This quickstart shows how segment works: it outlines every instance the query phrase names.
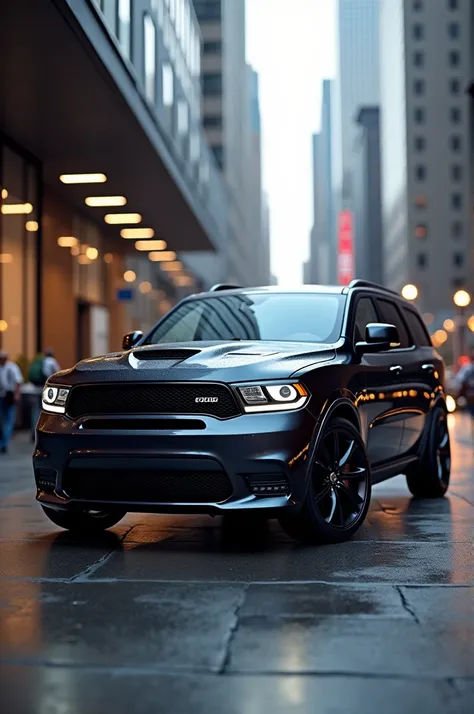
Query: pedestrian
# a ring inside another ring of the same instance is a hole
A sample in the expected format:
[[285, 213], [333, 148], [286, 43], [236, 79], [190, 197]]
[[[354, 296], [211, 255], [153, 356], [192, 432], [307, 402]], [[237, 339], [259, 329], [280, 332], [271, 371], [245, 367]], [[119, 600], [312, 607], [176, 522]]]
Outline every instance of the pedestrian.
[[16, 414], [16, 408], [20, 401], [20, 387], [23, 381], [23, 378], [19, 367], [8, 359], [8, 353], [2, 349], [0, 352], [0, 453], [7, 453], [8, 445], [14, 430]]
[[458, 396], [465, 398], [467, 403], [467, 409], [471, 417], [473, 434], [474, 437], [474, 348], [471, 353], [471, 362], [461, 368], [456, 377], [456, 381], [458, 389]]
[[44, 351], [44, 354], [39, 354], [31, 364], [28, 376], [28, 381], [35, 387], [35, 391], [31, 396], [31, 416], [30, 420], [31, 430], [31, 440], [35, 441], [35, 429], [41, 410], [42, 392], [47, 379], [55, 373], [60, 370], [60, 366], [54, 356], [54, 351], [49, 348]]

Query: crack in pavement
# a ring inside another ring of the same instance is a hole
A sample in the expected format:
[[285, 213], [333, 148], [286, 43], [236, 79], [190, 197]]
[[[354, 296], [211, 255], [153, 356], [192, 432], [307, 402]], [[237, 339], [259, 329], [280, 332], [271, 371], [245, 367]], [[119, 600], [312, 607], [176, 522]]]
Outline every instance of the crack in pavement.
[[408, 613], [417, 624], [420, 624], [420, 621], [414, 610], [408, 601], [401, 587], [399, 586], [395, 586], [395, 590], [399, 593], [404, 610]]
[[232, 645], [240, 625], [240, 612], [245, 602], [250, 585], [250, 583], [243, 588], [233, 613], [233, 622], [230, 627], [224, 645], [224, 650], [221, 663], [216, 672], [220, 675], [225, 674], [230, 662]]

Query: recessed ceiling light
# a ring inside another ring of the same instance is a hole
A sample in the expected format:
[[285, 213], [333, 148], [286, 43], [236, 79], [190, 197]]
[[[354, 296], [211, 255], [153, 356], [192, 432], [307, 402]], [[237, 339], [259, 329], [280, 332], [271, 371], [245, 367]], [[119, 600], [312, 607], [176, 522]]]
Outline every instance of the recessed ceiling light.
[[60, 247], [73, 247], [77, 246], [78, 241], [76, 237], [70, 236], [62, 236], [58, 238], [57, 242]]
[[2, 214], [6, 215], [17, 214], [28, 214], [32, 212], [33, 208], [31, 203], [21, 203], [17, 204], [2, 204], [1, 209]]
[[87, 206], [94, 207], [101, 207], [122, 206], [126, 205], [127, 199], [123, 196], [90, 196], [85, 198], [85, 202]]
[[140, 251], [159, 251], [163, 250], [168, 246], [164, 240], [140, 240], [135, 243], [135, 248]]
[[8, 198], [8, 190], [4, 188], [3, 188], [1, 192], [1, 198], [4, 199]]
[[138, 239], [153, 238], [155, 234], [154, 230], [151, 228], [126, 228], [121, 230], [120, 234], [122, 238], [127, 239]]
[[60, 181], [66, 184], [72, 184], [95, 183], [103, 183], [107, 181], [106, 175], [102, 173], [85, 173], [83, 174], [64, 174], [59, 177]]
[[30, 220], [32, 221], [26, 221], [25, 226], [26, 230], [30, 232], [34, 232], [38, 231], [39, 225], [37, 221]]
[[114, 214], [110, 213], [105, 215], [104, 219], [106, 223], [111, 224], [136, 224], [141, 222], [142, 216], [138, 213], [122, 213]]
[[151, 282], [147, 281], [144, 281], [139, 284], [139, 290], [142, 294], [146, 294], [151, 292], [152, 290], [152, 286]]
[[165, 262], [161, 267], [167, 271], [173, 272], [176, 271], [182, 270], [182, 265], [180, 261], [173, 261], [171, 262]]
[[136, 279], [136, 273], [132, 270], [128, 270], [124, 273], [123, 277], [126, 282], [134, 282]]
[[162, 251], [158, 252], [151, 252], [149, 255], [149, 259], [153, 262], [166, 262], [175, 261], [176, 257], [176, 253], [172, 251]]
[[94, 260], [98, 258], [99, 253], [98, 249], [94, 247], [88, 247], [86, 250], [86, 255], [90, 260]]
[[0, 253], [0, 264], [9, 264], [13, 262], [13, 255], [9, 253]]

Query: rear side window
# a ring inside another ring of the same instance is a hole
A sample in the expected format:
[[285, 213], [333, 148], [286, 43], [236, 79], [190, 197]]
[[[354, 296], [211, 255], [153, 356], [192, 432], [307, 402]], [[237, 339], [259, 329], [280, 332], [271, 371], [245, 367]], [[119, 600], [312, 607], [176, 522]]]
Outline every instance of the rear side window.
[[420, 317], [416, 313], [409, 309], [403, 307], [403, 314], [409, 330], [417, 346], [431, 346], [431, 341], [427, 331]]
[[378, 318], [372, 299], [367, 297], [363, 297], [357, 300], [354, 323], [354, 343], [365, 341], [366, 326], [370, 323], [374, 323], [378, 322]]
[[377, 305], [380, 315], [380, 319], [384, 322], [396, 326], [399, 332], [400, 340], [400, 348], [406, 348], [411, 346], [412, 342], [409, 335], [401, 314], [397, 306], [393, 303], [389, 301], [381, 299], [377, 299]]

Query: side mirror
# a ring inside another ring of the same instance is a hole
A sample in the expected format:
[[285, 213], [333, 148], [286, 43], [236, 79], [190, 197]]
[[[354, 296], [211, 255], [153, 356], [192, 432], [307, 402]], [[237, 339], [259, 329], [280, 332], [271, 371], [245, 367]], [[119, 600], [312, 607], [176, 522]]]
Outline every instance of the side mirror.
[[398, 330], [394, 325], [379, 323], [369, 323], [366, 327], [366, 341], [356, 343], [356, 350], [359, 355], [366, 353], [375, 353], [385, 351], [400, 345], [400, 338]]
[[139, 331], [132, 331], [124, 335], [122, 343], [122, 347], [124, 351], [130, 350], [132, 348], [141, 340], [143, 336], [143, 332]]

